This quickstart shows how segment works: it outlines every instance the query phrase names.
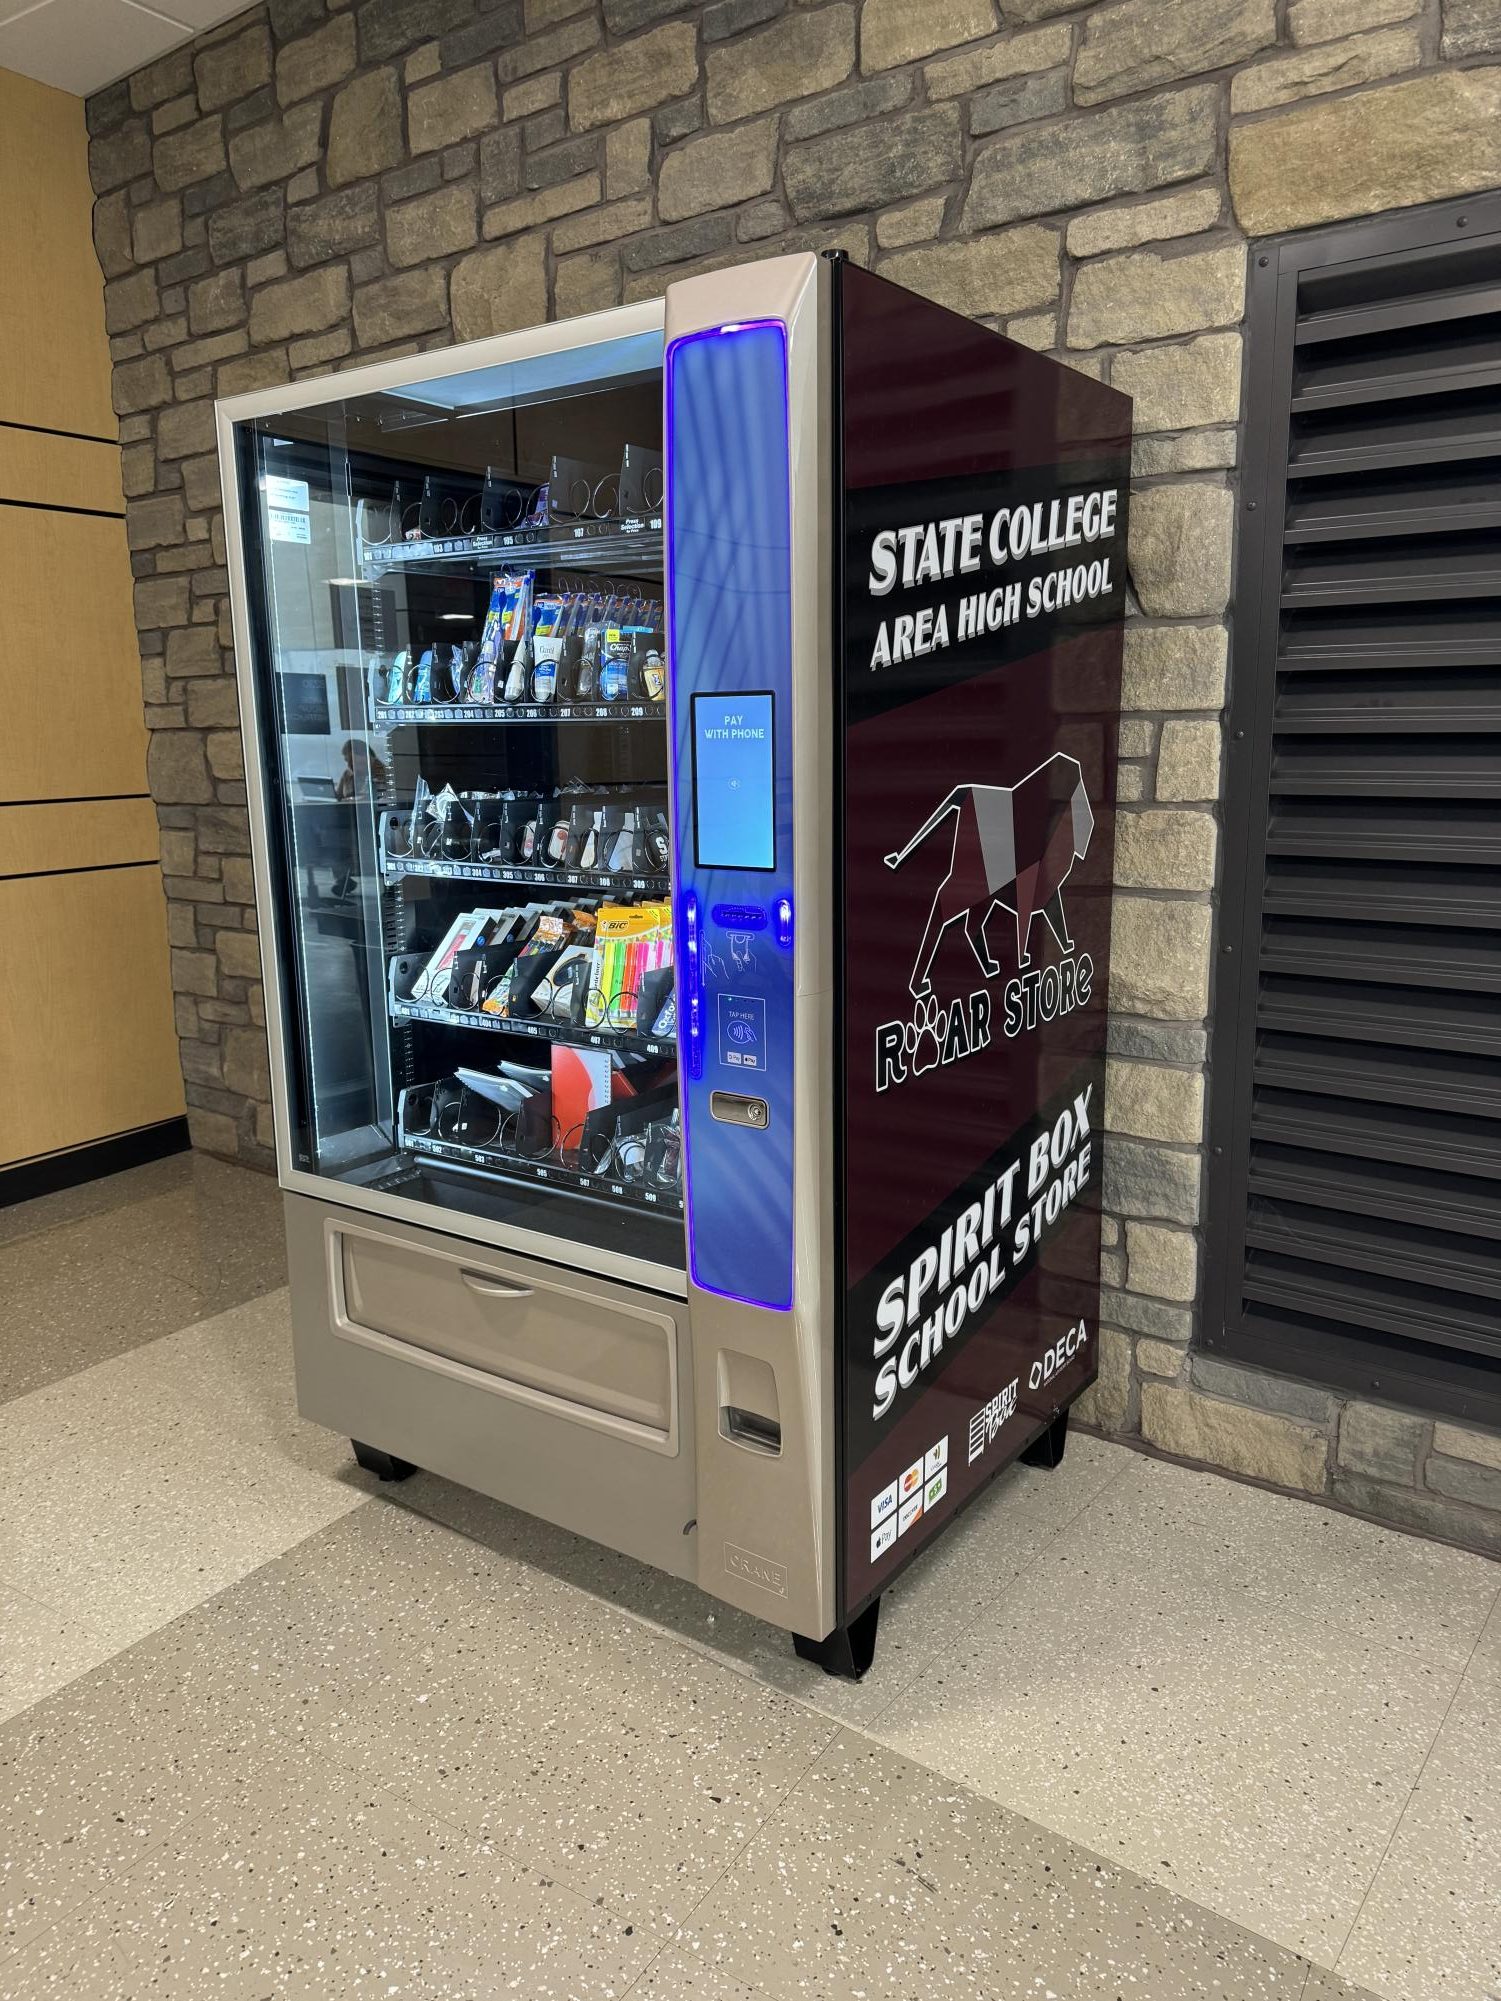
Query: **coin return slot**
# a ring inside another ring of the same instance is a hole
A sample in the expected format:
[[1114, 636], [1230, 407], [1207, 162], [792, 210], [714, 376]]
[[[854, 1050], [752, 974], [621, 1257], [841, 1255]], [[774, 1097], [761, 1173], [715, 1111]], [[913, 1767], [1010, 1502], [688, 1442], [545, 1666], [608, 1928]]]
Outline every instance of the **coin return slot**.
[[763, 1131], [769, 1125], [769, 1106], [764, 1098], [716, 1090], [711, 1093], [710, 1104], [711, 1114], [716, 1120]]

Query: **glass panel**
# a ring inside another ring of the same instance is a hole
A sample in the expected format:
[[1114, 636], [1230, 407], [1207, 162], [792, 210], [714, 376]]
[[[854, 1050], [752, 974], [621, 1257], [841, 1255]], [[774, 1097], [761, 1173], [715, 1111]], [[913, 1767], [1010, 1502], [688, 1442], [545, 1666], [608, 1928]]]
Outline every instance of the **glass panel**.
[[624, 338], [279, 415], [239, 427], [239, 464], [276, 907], [295, 1165], [330, 1178], [671, 1266], [683, 1263], [679, 1120], [668, 881], [666, 680], [662, 601], [661, 336]]

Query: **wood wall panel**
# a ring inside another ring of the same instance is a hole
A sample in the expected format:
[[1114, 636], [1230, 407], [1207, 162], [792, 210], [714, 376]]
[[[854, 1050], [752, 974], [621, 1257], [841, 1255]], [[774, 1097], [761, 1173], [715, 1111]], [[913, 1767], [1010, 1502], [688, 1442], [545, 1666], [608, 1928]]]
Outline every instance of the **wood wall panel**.
[[0, 420], [112, 439], [116, 436], [103, 308], [103, 281], [92, 242], [92, 194], [83, 100], [0, 69], [0, 357]]
[[0, 878], [158, 861], [160, 844], [155, 809], [149, 796], [121, 799], [95, 799], [79, 802], [0, 806]]
[[0, 1096], [0, 1163], [22, 1160], [178, 1116], [184, 1108], [177, 1044], [169, 1005], [169, 965], [163, 892], [157, 867], [147, 866], [0, 881]]
[[0, 802], [145, 792], [146, 741], [131, 575], [123, 524], [112, 518], [11, 508], [0, 510], [0, 688], [4, 701], [4, 727], [0, 729]]
[[53, 432], [15, 428], [0, 422], [0, 500], [21, 501], [57, 508], [73, 508], [124, 515], [119, 448], [112, 442], [63, 436]]

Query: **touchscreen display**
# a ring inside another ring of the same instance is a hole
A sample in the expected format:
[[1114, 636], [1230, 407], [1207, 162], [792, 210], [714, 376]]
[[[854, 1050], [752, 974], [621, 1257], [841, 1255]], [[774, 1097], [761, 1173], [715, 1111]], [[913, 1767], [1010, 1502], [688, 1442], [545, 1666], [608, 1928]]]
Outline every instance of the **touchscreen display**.
[[771, 870], [775, 865], [773, 698], [772, 693], [696, 695], [692, 698], [696, 861], [699, 867]]

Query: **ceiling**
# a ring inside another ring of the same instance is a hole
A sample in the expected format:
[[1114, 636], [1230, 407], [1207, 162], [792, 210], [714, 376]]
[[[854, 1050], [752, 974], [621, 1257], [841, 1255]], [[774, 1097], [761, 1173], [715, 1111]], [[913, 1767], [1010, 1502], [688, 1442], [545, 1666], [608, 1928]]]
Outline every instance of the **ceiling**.
[[0, 67], [85, 97], [243, 9], [247, 0], [164, 0], [148, 7], [133, 0], [0, 0]]

